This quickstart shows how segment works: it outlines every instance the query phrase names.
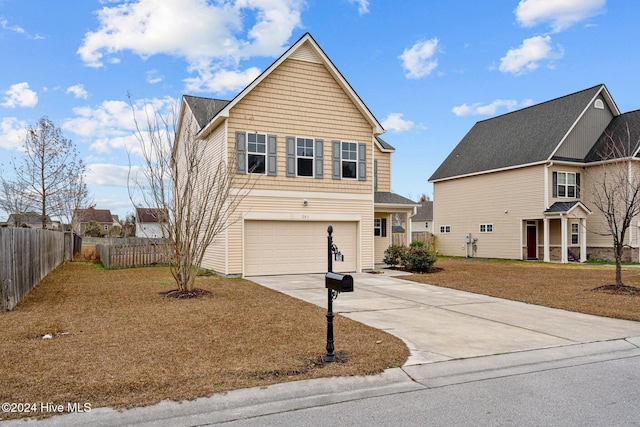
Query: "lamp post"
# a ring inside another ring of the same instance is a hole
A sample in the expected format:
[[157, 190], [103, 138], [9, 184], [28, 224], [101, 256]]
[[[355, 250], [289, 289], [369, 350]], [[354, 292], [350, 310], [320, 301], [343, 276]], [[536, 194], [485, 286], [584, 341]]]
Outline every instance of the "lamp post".
[[[325, 361], [328, 362], [335, 362], [333, 327], [333, 322], [334, 314], [332, 310], [332, 304], [334, 297], [334, 290], [327, 287], [328, 301], [328, 311], [326, 315], [327, 321], [327, 339]], [[328, 272], [332, 272], [333, 237], [332, 236], [333, 228], [330, 224], [327, 230], [328, 234]]]

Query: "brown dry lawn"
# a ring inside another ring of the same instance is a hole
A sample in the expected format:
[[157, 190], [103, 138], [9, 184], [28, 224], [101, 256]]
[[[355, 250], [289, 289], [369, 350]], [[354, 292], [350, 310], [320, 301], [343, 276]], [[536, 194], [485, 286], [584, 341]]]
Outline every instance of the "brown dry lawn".
[[[105, 271], [90, 263], [72, 262], [60, 267], [44, 279], [13, 311], [0, 313], [0, 402], [49, 402], [66, 405], [70, 402], [90, 403], [93, 408], [106, 406], [120, 408], [148, 405], [164, 400], [182, 401], [229, 390], [311, 378], [373, 374], [404, 363], [410, 354], [401, 339], [338, 315], [334, 320], [336, 356], [338, 362], [323, 364], [326, 340], [326, 310], [244, 280], [215, 277], [198, 277], [197, 287], [210, 291], [211, 296], [188, 300], [166, 299], [158, 294], [174, 287], [169, 271], [163, 267]], [[0, 420], [33, 414], [0, 414]], [[53, 339], [43, 339], [44, 334], [51, 334]]]
[[[435, 265], [437, 272], [402, 277], [409, 280], [481, 294], [555, 308], [608, 317], [640, 321], [640, 292], [633, 295], [619, 295], [593, 290], [598, 287], [615, 283], [615, 267], [608, 265], [553, 264], [533, 262], [455, 258], [440, 258]], [[623, 267], [623, 281], [626, 286], [640, 287], [640, 265]]]

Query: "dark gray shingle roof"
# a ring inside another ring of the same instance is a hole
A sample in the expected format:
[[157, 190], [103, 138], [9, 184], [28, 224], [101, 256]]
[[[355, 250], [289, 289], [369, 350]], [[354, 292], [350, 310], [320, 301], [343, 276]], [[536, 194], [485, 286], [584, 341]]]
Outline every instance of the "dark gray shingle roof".
[[597, 86], [476, 123], [429, 179], [430, 181], [543, 161], [550, 158], [554, 150], [583, 112], [588, 104], [605, 85]]
[[411, 217], [411, 220], [419, 222], [429, 221], [433, 220], [433, 201], [423, 201], [421, 206], [418, 207], [415, 215]]
[[375, 137], [378, 142], [384, 149], [389, 150], [394, 150], [396, 149], [381, 138], [379, 136], [375, 136]]
[[[584, 159], [585, 162], [595, 162], [603, 160], [632, 154], [637, 150], [640, 143], [640, 109], [614, 117], [598, 140]], [[612, 140], [616, 144], [618, 151], [617, 155], [614, 155], [614, 150], [610, 149]]]
[[375, 192], [374, 197], [374, 203], [385, 204], [397, 204], [414, 205], [418, 204], [411, 200], [400, 195], [394, 193], [388, 192]]
[[210, 98], [199, 97], [187, 95], [182, 95], [185, 101], [192, 111], [200, 129], [207, 125], [216, 115], [230, 103], [230, 101]]

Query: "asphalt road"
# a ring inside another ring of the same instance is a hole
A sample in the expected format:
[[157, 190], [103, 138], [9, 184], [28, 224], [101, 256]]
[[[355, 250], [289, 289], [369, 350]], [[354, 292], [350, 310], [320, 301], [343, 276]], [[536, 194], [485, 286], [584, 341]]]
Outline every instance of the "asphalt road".
[[289, 411], [214, 425], [236, 426], [491, 426], [640, 426], [640, 356], [631, 357], [501, 377], [376, 397], [357, 399], [336, 404]]

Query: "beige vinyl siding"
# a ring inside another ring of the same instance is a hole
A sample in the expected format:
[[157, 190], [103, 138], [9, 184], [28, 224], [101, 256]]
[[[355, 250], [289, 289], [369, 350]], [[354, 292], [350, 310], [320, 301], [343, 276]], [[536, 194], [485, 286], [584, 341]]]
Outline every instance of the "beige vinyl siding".
[[[280, 189], [302, 191], [312, 188], [318, 191], [326, 191], [363, 194], [372, 192], [372, 140], [373, 128], [322, 64], [288, 58], [250, 92], [231, 110], [228, 121], [229, 155], [235, 156], [236, 131], [247, 132], [256, 132], [277, 135], [277, 176], [260, 176], [255, 183], [255, 189]], [[305, 177], [286, 177], [286, 140], [287, 136], [323, 139], [324, 179]], [[344, 179], [339, 181], [331, 178], [332, 140], [366, 143], [367, 180], [363, 181]]]
[[600, 94], [596, 99], [603, 103], [604, 109], [599, 109], [594, 107], [595, 101], [590, 104], [583, 115], [554, 155], [556, 157], [575, 159], [584, 159], [592, 147], [594, 141], [596, 141], [613, 118], [613, 114], [603, 97]]
[[[594, 192], [594, 186], [598, 185], [598, 182], [602, 182], [604, 170], [602, 165], [594, 165], [584, 170], [585, 182], [582, 186], [583, 188], [582, 199], [587, 207], [591, 210], [593, 214], [587, 217], [587, 238], [588, 246], [593, 247], [612, 247], [613, 243], [606, 220], [603, 214], [598, 210], [593, 202]], [[630, 229], [625, 238], [625, 242], [635, 247], [640, 246], [640, 217], [636, 217], [632, 220]], [[633, 161], [631, 168], [631, 174], [640, 175], [640, 165], [637, 161]], [[610, 164], [608, 167], [616, 168], [618, 166]]]
[[375, 160], [377, 160], [378, 183], [378, 187], [376, 191], [383, 192], [391, 192], [391, 153], [385, 153], [379, 150], [376, 145], [375, 151], [374, 149]]
[[376, 213], [373, 218], [386, 218], [387, 224], [386, 237], [380, 237], [374, 236], [374, 257], [375, 263], [382, 263], [384, 258], [384, 253], [387, 248], [392, 244], [392, 222], [390, 214], [380, 214]]
[[[466, 252], [465, 235], [469, 233], [478, 240], [475, 256], [482, 257], [520, 259], [522, 255], [522, 236], [523, 220], [541, 218], [544, 210], [544, 166], [533, 166], [517, 169], [443, 181], [434, 183], [434, 216], [433, 231], [436, 237], [437, 250], [444, 255], [465, 256]], [[493, 233], [480, 233], [479, 228], [480, 224], [493, 224]], [[444, 234], [440, 233], [440, 225], [451, 225], [451, 233]], [[468, 251], [471, 255], [471, 244]]]
[[[225, 230], [216, 237], [212, 245], [207, 249], [203, 258], [202, 267], [224, 274], [229, 274], [226, 267], [227, 245], [227, 234]], [[205, 157], [207, 160], [208, 170], [211, 171], [214, 166], [225, 159], [226, 155], [225, 149], [227, 146], [225, 139], [225, 125], [223, 124], [218, 127], [206, 137], [206, 146]]]
[[[301, 192], [272, 191], [268, 190], [254, 189], [241, 203], [236, 212], [228, 230], [228, 252], [229, 266], [227, 274], [234, 275], [243, 274], [243, 222], [247, 220], [313, 221], [330, 222], [334, 221], [349, 222], [357, 222], [359, 240], [358, 245], [358, 262], [357, 271], [374, 269], [373, 254], [373, 197], [368, 195], [354, 196], [309, 191]], [[353, 258], [354, 254], [345, 253], [345, 256]], [[306, 199], [308, 203], [306, 207], [302, 203]], [[326, 237], [326, 228], [323, 232]]]

